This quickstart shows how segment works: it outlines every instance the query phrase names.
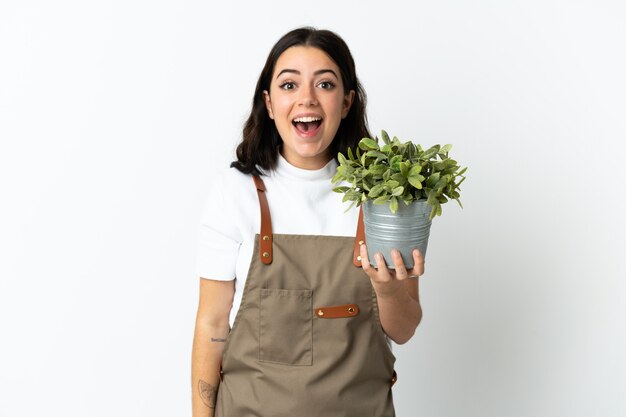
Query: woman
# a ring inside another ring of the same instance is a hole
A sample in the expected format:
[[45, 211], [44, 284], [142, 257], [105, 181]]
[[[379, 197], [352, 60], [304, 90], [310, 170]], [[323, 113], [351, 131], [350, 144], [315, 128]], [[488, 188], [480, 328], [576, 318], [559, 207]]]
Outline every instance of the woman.
[[237, 160], [214, 181], [215, 187], [207, 201], [200, 234], [198, 265], [200, 295], [192, 358], [193, 416], [247, 417], [252, 416], [394, 416], [390, 386], [395, 382], [394, 360], [386, 337], [400, 344], [409, 340], [421, 318], [417, 277], [423, 273], [424, 261], [417, 249], [414, 253], [415, 268], [407, 271], [398, 252], [392, 254], [396, 270], [388, 270], [380, 254], [376, 256], [377, 269], [371, 266], [362, 239], [362, 221], [356, 208], [346, 214], [340, 195], [332, 192], [330, 180], [337, 168], [336, 154], [357, 146], [358, 139], [368, 135], [365, 112], [365, 95], [356, 76], [353, 59], [345, 42], [331, 31], [302, 28], [287, 33], [273, 46], [257, 83], [252, 111], [243, 131], [243, 140], [237, 149]]

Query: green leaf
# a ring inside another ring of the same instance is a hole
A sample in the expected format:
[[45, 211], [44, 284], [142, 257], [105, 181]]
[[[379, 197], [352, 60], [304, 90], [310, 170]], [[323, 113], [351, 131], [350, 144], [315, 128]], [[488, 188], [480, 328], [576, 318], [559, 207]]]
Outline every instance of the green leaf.
[[439, 180], [440, 174], [437, 172], [433, 174], [426, 180], [426, 185], [432, 188]]
[[438, 153], [440, 149], [440, 145], [433, 145], [433, 146], [424, 152], [423, 158], [425, 159], [429, 159], [436, 155]]
[[415, 176], [421, 172], [422, 170], [422, 166], [418, 164], [414, 164], [409, 171], [408, 176]]
[[385, 187], [384, 184], [377, 184], [372, 187], [369, 193], [369, 197], [372, 198], [376, 197], [381, 194], [384, 190]]
[[346, 162], [347, 162], [345, 157], [340, 151], [338, 154], [338, 160], [340, 164], [346, 164]]
[[387, 166], [380, 164], [376, 164], [378, 165], [371, 165], [369, 168], [369, 172], [373, 175], [381, 175], [384, 173], [387, 168]]
[[447, 185], [449, 178], [448, 176], [444, 176], [438, 180], [436, 184], [433, 188], [437, 190], [441, 190], [442, 189]]
[[369, 149], [373, 149], [378, 150], [379, 148], [378, 143], [372, 139], [370, 138], [362, 138], [360, 142], [359, 141], [359, 146], [360, 148], [365, 150]]
[[398, 186], [392, 190], [392, 195], [395, 196], [401, 196], [404, 191], [404, 187], [402, 186]]
[[411, 167], [411, 163], [410, 161], [406, 161], [402, 163], [400, 167], [400, 171], [403, 176], [408, 176], [410, 165]]
[[338, 193], [344, 193], [350, 189], [350, 187], [344, 186], [339, 186], [341, 187], [336, 187], [331, 190]]
[[433, 166], [437, 172], [438, 171], [444, 170], [448, 168], [454, 167], [457, 163], [455, 160], [451, 159], [444, 159], [444, 160], [434, 163]]
[[429, 190], [427, 196], [427, 203], [431, 205], [434, 205], [436, 202], [436, 194], [433, 190]]
[[356, 170], [352, 167], [347, 165], [341, 165], [337, 167], [337, 172], [347, 178], [351, 176], [354, 172]]
[[431, 210], [430, 214], [429, 219], [432, 220], [438, 215], [440, 215], [441, 211], [441, 205], [435, 199], [435, 202], [431, 204]]
[[454, 198], [452, 199], [457, 199], [461, 196], [460, 195], [457, 191], [452, 191], [449, 193], [447, 193], [449, 197]]
[[348, 157], [351, 161], [355, 161], [355, 158], [351, 148], [348, 148], [347, 151]]
[[387, 160], [387, 155], [378, 150], [371, 150], [367, 152], [368, 157], [372, 157], [377, 159], [375, 161], [374, 163], [376, 164], [380, 162], [381, 161]]
[[385, 144], [387, 144], [391, 143], [390, 139], [386, 131], [384, 130], [382, 130], [381, 135], [382, 139]]
[[396, 173], [391, 176], [391, 179], [396, 181], [400, 184], [405, 184], [406, 182], [406, 178], [400, 173]]
[[389, 197], [388, 195], [383, 195], [373, 200], [373, 204], [378, 205], [380, 205], [385, 203], [388, 201]]
[[384, 187], [390, 191], [399, 186], [400, 185], [398, 181], [391, 179], [389, 181], [385, 182]]
[[407, 179], [410, 184], [414, 187], [418, 189], [422, 189], [422, 183], [419, 181], [418, 176], [409, 176]]
[[392, 212], [392, 213], [396, 213], [398, 209], [398, 202], [396, 197], [392, 197], [390, 203], [390, 208]]

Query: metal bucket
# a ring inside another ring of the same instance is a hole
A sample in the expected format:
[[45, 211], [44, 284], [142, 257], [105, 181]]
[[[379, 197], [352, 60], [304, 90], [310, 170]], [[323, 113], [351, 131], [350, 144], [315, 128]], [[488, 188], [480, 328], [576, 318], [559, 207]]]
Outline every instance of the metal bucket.
[[375, 205], [369, 200], [363, 204], [364, 226], [369, 260], [372, 265], [376, 267], [376, 261], [373, 255], [378, 252], [382, 253], [388, 268], [395, 269], [391, 255], [391, 250], [395, 248], [400, 251], [406, 269], [412, 269], [414, 265], [412, 253], [414, 248], [418, 248], [424, 257], [426, 253], [431, 225], [429, 218], [431, 207], [425, 200], [412, 201], [408, 206], [399, 201], [397, 213], [392, 213], [388, 203], [380, 205]]

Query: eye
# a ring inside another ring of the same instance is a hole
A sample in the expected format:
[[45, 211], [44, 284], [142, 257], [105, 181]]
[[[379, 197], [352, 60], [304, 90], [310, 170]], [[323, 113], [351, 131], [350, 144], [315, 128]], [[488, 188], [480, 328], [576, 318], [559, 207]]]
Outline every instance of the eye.
[[295, 88], [295, 83], [294, 83], [290, 81], [287, 81], [279, 85], [280, 88], [284, 90], [291, 90]]
[[319, 83], [318, 86], [323, 89], [327, 89], [329, 90], [334, 88], [335, 86], [336, 85], [332, 82], [330, 81], [323, 81]]

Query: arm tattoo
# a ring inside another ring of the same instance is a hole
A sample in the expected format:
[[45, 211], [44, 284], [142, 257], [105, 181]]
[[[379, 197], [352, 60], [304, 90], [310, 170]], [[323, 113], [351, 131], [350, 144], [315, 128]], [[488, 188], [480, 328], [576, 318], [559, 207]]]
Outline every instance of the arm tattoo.
[[199, 394], [204, 404], [210, 408], [215, 408], [216, 398], [217, 392], [216, 388], [206, 382], [200, 379], [198, 385]]
[[212, 342], [226, 342], [226, 339], [222, 338], [213, 338], [212, 336], [211, 341]]

